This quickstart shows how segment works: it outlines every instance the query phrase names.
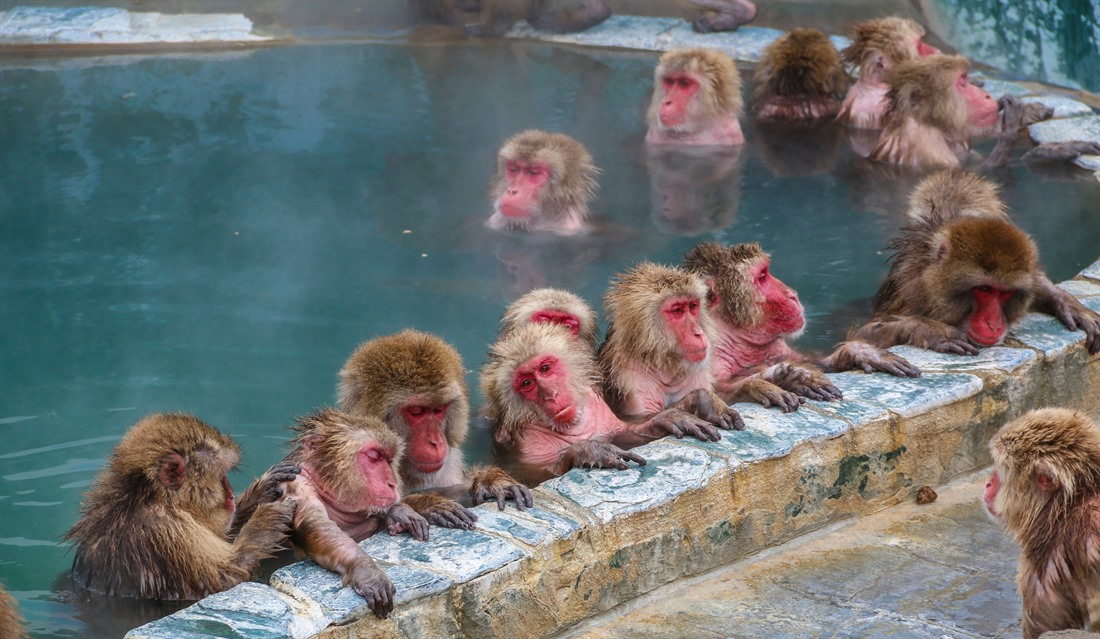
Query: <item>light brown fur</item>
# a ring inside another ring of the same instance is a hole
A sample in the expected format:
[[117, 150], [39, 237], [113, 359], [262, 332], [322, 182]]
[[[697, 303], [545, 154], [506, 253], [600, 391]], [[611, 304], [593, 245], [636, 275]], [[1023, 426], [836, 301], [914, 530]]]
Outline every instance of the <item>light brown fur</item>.
[[506, 165], [509, 160], [544, 163], [549, 167], [551, 175], [540, 202], [540, 216], [546, 223], [553, 223], [564, 219], [572, 210], [583, 220], [589, 216], [589, 205], [598, 187], [597, 179], [599, 172], [591, 156], [581, 143], [567, 135], [536, 130], [526, 130], [506, 140], [497, 153], [496, 171], [491, 183], [490, 198], [494, 203], [507, 188]]
[[1008, 210], [999, 195], [999, 187], [991, 180], [971, 171], [956, 168], [938, 171], [924, 178], [911, 193], [908, 202], [907, 214], [911, 220], [917, 221], [938, 216], [945, 220], [963, 216], [986, 217], [1008, 219]]
[[866, 21], [856, 25], [851, 32], [852, 43], [841, 52], [844, 62], [859, 69], [862, 77], [875, 73], [876, 52], [883, 54], [891, 65], [917, 58], [912, 42], [925, 35], [925, 29], [913, 20], [896, 17], [888, 17]]
[[27, 635], [22, 619], [19, 613], [19, 607], [15, 600], [6, 590], [1, 584], [0, 586], [0, 639], [25, 639]]
[[779, 38], [765, 49], [754, 73], [755, 86], [750, 102], [757, 117], [784, 120], [811, 120], [835, 115], [840, 105], [840, 99], [847, 87], [848, 81], [837, 50], [826, 35], [815, 29], [794, 29]]
[[248, 580], [261, 559], [280, 549], [296, 506], [293, 501], [261, 504], [233, 542], [227, 537], [233, 512], [225, 474], [239, 462], [240, 450], [232, 440], [196, 418], [185, 414], [153, 414], [137, 422], [125, 435], [87, 493], [81, 507], [81, 517], [64, 538], [76, 547], [72, 573], [83, 586], [104, 594], [167, 600], [194, 600]]
[[743, 112], [742, 85], [740, 74], [733, 60], [725, 53], [713, 49], [694, 48], [673, 50], [663, 54], [654, 73], [654, 93], [649, 109], [648, 120], [651, 127], [658, 125], [657, 111], [663, 98], [660, 88], [662, 79], [670, 73], [690, 73], [703, 80], [692, 106], [692, 112], [689, 118], [692, 122], [703, 122], [730, 115], [739, 119]]
[[1000, 490], [992, 501], [997, 516], [1020, 545], [1021, 553], [1018, 576], [1018, 587], [1023, 600], [1022, 632], [1025, 639], [1034, 639], [1044, 632], [1066, 629], [1086, 629], [1100, 632], [1100, 426], [1082, 415], [1065, 409], [1049, 408], [1030, 412], [1005, 425], [989, 443], [995, 468], [1000, 478]]
[[533, 290], [516, 299], [505, 311], [501, 319], [501, 327], [497, 338], [504, 337], [529, 322], [532, 315], [539, 311], [548, 310], [571, 314], [579, 323], [578, 338], [595, 350], [597, 343], [597, 320], [595, 311], [579, 296], [571, 292], [559, 289], [543, 288]]
[[749, 271], [760, 262], [771, 258], [757, 243], [742, 244], [725, 247], [716, 243], [709, 242], [697, 245], [685, 255], [683, 266], [689, 271], [708, 277], [708, 286], [718, 295], [719, 303], [714, 309], [716, 316], [736, 326], [751, 327], [763, 322], [764, 313], [761, 307], [761, 297], [752, 285]]

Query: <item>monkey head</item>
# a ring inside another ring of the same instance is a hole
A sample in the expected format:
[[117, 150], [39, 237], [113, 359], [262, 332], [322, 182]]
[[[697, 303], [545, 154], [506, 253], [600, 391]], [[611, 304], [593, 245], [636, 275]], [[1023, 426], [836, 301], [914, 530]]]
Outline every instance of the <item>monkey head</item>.
[[1055, 513], [1069, 511], [1082, 497], [1100, 492], [1100, 426], [1074, 411], [1057, 408], [1048, 408], [1028, 412], [1002, 427], [989, 443], [994, 466], [983, 495], [983, 501], [988, 512], [1002, 523], [1019, 539], [1028, 529], [1049, 523]]
[[872, 82], [881, 82], [885, 72], [898, 63], [940, 53], [938, 49], [924, 43], [925, 29], [913, 20], [896, 17], [879, 18], [857, 24], [852, 33], [852, 43], [841, 52], [844, 63], [859, 68], [861, 79], [865, 78]]
[[936, 171], [922, 180], [914, 189], [909, 197], [907, 213], [912, 220], [930, 219], [934, 214], [944, 219], [951, 219], [962, 216], [1008, 218], [1007, 208], [999, 196], [999, 188], [994, 182], [972, 171], [956, 168]]
[[998, 103], [985, 91], [969, 81], [970, 62], [962, 56], [938, 55], [900, 63], [887, 72], [885, 80], [889, 88], [887, 95], [888, 104], [886, 114], [887, 121], [910, 117], [922, 124], [933, 127], [953, 136], [968, 137], [971, 132], [990, 129], [996, 126], [998, 115]]
[[766, 48], [754, 72], [754, 88], [751, 99], [752, 109], [761, 118], [773, 118], [785, 120], [809, 120], [834, 115], [839, 105], [838, 97], [847, 89], [848, 80], [836, 48], [825, 34], [816, 29], [796, 28], [780, 37]]
[[589, 395], [600, 379], [591, 351], [578, 345], [576, 339], [565, 327], [551, 323], [528, 323], [517, 328], [494, 343], [489, 352], [489, 359], [481, 371], [480, 380], [488, 417], [494, 422], [493, 431], [495, 442], [509, 445], [522, 439], [524, 429], [534, 423], [565, 434], [582, 420]]
[[363, 343], [348, 360], [339, 373], [338, 404], [342, 410], [358, 415], [372, 416], [384, 421], [407, 445], [406, 463], [400, 467], [406, 475], [435, 473], [441, 469], [451, 450], [459, 448], [467, 436], [469, 413], [468, 395], [465, 379], [465, 370], [460, 356], [454, 348], [436, 336], [415, 330], [405, 330], [397, 334], [376, 338]]
[[717, 50], [697, 48], [668, 51], [662, 56], [655, 71], [653, 95], [648, 116], [651, 129], [675, 131], [681, 133], [694, 133], [698, 129], [707, 128], [714, 120], [731, 115], [738, 119], [742, 113], [741, 78], [735, 64], [729, 56]]
[[488, 224], [494, 228], [517, 228], [529, 230], [552, 230], [552, 225], [563, 225], [568, 219], [580, 225], [588, 215], [588, 204], [597, 189], [596, 177], [599, 172], [589, 154], [581, 143], [564, 134], [527, 130], [506, 140], [498, 152], [495, 174], [492, 181], [490, 196], [494, 203], [494, 213]]
[[597, 325], [596, 314], [584, 300], [574, 293], [560, 289], [540, 288], [531, 291], [516, 299], [506, 310], [501, 319], [501, 336], [508, 334], [528, 323], [547, 323], [561, 325], [595, 350], [597, 335]]
[[307, 476], [330, 512], [369, 512], [382, 513], [401, 497], [402, 485], [394, 470], [400, 467], [404, 450], [403, 441], [379, 419], [371, 416], [360, 416], [326, 408], [305, 417], [299, 418], [295, 427], [297, 435], [291, 443], [295, 450], [291, 457], [302, 464], [302, 474]]
[[770, 273], [770, 257], [755, 243], [734, 245], [727, 248], [715, 243], [703, 243], [690, 250], [684, 257], [684, 268], [703, 277], [708, 287], [707, 303], [717, 317], [731, 326], [758, 334], [769, 343], [779, 337], [796, 338], [803, 332], [805, 324], [803, 309], [796, 292]]
[[1007, 221], [995, 218], [962, 217], [945, 224], [931, 236], [929, 251], [930, 263], [921, 275], [922, 284], [928, 295], [928, 303], [942, 321], [966, 330], [970, 339], [983, 346], [997, 345], [1003, 340], [1009, 326], [1025, 314], [1031, 303], [1038, 264], [1037, 250], [1031, 238]]

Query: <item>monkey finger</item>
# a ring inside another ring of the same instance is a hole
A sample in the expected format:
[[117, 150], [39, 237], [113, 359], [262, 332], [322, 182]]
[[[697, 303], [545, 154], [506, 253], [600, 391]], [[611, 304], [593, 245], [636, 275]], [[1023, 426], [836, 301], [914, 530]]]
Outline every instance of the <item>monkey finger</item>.
[[619, 456], [623, 459], [629, 461], [633, 461], [643, 466], [648, 462], [641, 456], [631, 452], [627, 451], [620, 451]]
[[486, 502], [490, 499], [491, 495], [485, 488], [479, 487], [471, 494], [472, 504], [476, 506]]
[[515, 484], [509, 488], [511, 489], [513, 500], [515, 502], [517, 509], [521, 511], [534, 506], [533, 497], [528, 488], [525, 486], [519, 484]]
[[496, 492], [496, 500], [498, 505], [498, 509], [501, 511], [505, 510], [505, 507], [507, 496], [504, 489], [498, 489]]

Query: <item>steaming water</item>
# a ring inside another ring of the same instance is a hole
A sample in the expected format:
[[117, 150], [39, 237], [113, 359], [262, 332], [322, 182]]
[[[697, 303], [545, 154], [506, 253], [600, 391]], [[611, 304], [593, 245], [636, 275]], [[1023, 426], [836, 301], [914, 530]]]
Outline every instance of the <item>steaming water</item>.
[[[237, 490], [282, 455], [291, 419], [333, 401], [335, 373], [360, 341], [409, 327], [435, 332], [454, 344], [464, 357], [476, 407], [476, 373], [506, 303], [535, 285], [571, 288], [597, 306], [611, 276], [642, 259], [674, 264], [698, 240], [759, 241], [774, 257], [774, 272], [799, 291], [811, 323], [800, 347], [824, 350], [841, 337], [885, 274], [883, 246], [901, 221], [900, 206], [915, 178], [856, 160], [841, 132], [785, 139], [750, 128], [740, 158], [646, 160], [642, 123], [655, 56], [494, 43], [419, 47], [351, 45], [303, 46], [221, 55], [59, 60], [31, 69], [10, 61], [0, 72], [0, 438], [0, 577], [17, 596], [37, 636], [104, 636], [141, 622], [120, 613], [78, 609], [53, 584], [72, 559], [57, 540], [75, 520], [81, 495], [125, 429], [152, 411], [190, 411], [232, 435], [246, 451], [241, 469], [231, 480]], [[496, 148], [505, 137], [530, 127], [566, 132], [584, 141], [603, 171], [595, 209], [603, 230], [583, 240], [503, 236], [484, 230], [487, 188]], [[1042, 175], [1017, 166], [996, 175], [1019, 223], [1037, 239], [1053, 279], [1070, 277], [1096, 257], [1100, 243], [1100, 185], [1076, 168]], [[472, 461], [487, 458], [485, 431], [475, 427], [467, 455]]]

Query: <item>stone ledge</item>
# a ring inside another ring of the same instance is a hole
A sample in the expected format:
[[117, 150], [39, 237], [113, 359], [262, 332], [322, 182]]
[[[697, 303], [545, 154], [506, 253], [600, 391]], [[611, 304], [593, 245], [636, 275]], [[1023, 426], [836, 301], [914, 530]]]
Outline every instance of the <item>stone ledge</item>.
[[264, 43], [273, 39], [252, 33], [252, 22], [242, 14], [165, 14], [154, 12], [131, 12], [123, 9], [94, 7], [64, 8], [19, 6], [0, 14], [0, 46], [116, 45], [140, 45], [230, 43]]

